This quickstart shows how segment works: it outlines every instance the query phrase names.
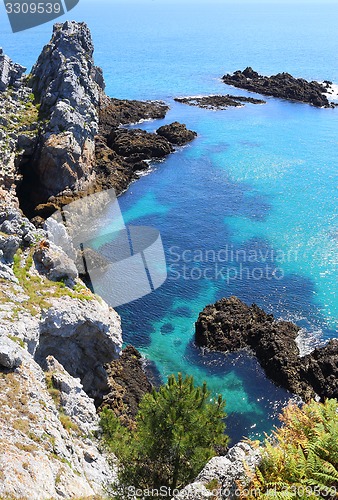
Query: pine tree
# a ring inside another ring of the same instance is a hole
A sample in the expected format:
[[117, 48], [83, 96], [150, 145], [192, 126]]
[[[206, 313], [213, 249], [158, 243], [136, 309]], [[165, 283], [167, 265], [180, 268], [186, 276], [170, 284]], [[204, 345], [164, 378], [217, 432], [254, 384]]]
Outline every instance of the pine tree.
[[192, 481], [208, 461], [215, 454], [214, 447], [218, 445], [226, 446], [227, 442], [224, 420], [226, 416], [224, 410], [225, 403], [220, 395], [217, 400], [213, 400], [205, 384], [201, 387], [196, 387], [192, 377], [183, 378], [180, 373], [177, 378], [173, 375], [169, 377], [167, 383], [151, 393], [145, 395], [139, 406], [136, 430], [128, 433], [117, 424], [110, 410], [106, 410], [101, 417], [101, 425], [108, 442], [115, 443], [114, 450], [120, 460], [121, 466], [120, 479], [126, 484], [130, 484], [143, 489], [147, 488], [158, 489], [163, 485], [172, 490], [185, 485]]

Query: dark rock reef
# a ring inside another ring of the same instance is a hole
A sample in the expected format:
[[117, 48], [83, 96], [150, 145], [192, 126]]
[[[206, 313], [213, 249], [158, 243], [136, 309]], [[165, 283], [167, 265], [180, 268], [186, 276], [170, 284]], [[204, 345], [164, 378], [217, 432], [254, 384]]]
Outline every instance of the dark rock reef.
[[128, 160], [128, 162], [135, 163], [144, 160], [161, 159], [173, 152], [173, 148], [168, 140], [155, 134], [149, 133], [140, 129], [134, 129], [130, 130], [126, 129], [120, 129], [112, 131], [108, 138], [108, 145], [121, 156]]
[[197, 345], [214, 351], [231, 352], [243, 349], [250, 349], [255, 355], [269, 378], [278, 385], [283, 387], [306, 400], [319, 395], [322, 400], [328, 397], [338, 397], [338, 340], [331, 340], [325, 347], [317, 349], [309, 355], [300, 358], [300, 352], [296, 341], [300, 328], [293, 323], [275, 320], [273, 316], [266, 313], [256, 305], [248, 306], [234, 296], [228, 299], [224, 298], [212, 305], [208, 305], [200, 314], [196, 324], [195, 340]]
[[178, 122], [174, 122], [171, 124], [160, 127], [157, 131], [156, 130], [157, 134], [167, 139], [171, 143], [177, 145], [184, 145], [194, 140], [197, 135], [197, 133], [187, 129], [186, 125], [182, 124]]
[[117, 128], [121, 125], [135, 124], [145, 120], [164, 119], [169, 109], [168, 105], [161, 101], [149, 101], [127, 100], [108, 98], [104, 101], [102, 101], [99, 111], [99, 119], [100, 131], [105, 135], [110, 133], [111, 129]]
[[307, 80], [300, 78], [296, 78], [288, 73], [279, 73], [270, 77], [260, 75], [249, 66], [243, 71], [238, 70], [232, 74], [227, 74], [222, 77], [224, 83], [235, 87], [270, 96], [307, 103], [319, 107], [335, 107], [335, 104], [330, 103], [326, 95], [330, 87], [330, 82], [326, 82], [322, 84], [315, 81], [308, 82]]
[[224, 110], [230, 107], [239, 107], [243, 106], [243, 103], [260, 104], [265, 104], [265, 101], [263, 100], [242, 96], [235, 96], [227, 94], [228, 95], [216, 95], [197, 97], [180, 97], [173, 99], [177, 102], [206, 109], [217, 110]]

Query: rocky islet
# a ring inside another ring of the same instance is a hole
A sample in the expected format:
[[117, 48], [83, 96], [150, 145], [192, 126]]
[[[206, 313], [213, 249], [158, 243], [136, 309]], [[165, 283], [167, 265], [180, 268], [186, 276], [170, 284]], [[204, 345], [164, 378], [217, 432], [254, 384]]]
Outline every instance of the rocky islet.
[[227, 74], [222, 77], [222, 81], [226, 84], [260, 94], [311, 104], [314, 106], [327, 108], [331, 107], [335, 107], [335, 103], [330, 102], [326, 94], [329, 92], [332, 83], [328, 81], [321, 83], [314, 81], [309, 82], [302, 78], [295, 78], [290, 74], [285, 72], [270, 76], [262, 76], [250, 67], [246, 67], [243, 71], [238, 70], [231, 74]]
[[301, 357], [297, 341], [300, 328], [291, 322], [275, 320], [274, 316], [266, 313], [256, 305], [248, 306], [236, 297], [222, 299], [214, 304], [207, 306], [199, 315], [195, 328], [195, 340], [197, 345], [203, 348], [224, 353], [237, 351], [243, 349], [248, 349], [255, 355], [268, 376], [273, 382], [306, 400], [319, 396], [322, 400], [338, 397], [338, 339], [332, 339], [323, 347], [317, 348], [311, 353]]

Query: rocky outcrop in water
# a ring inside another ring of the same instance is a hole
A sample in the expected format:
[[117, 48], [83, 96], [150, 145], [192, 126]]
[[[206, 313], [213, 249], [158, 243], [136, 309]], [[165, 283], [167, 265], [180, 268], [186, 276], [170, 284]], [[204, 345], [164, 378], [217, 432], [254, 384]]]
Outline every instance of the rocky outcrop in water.
[[196, 97], [183, 97], [175, 98], [174, 100], [181, 103], [206, 109], [217, 110], [225, 110], [229, 107], [240, 107], [244, 105], [243, 103], [260, 104], [264, 104], [266, 101], [258, 99], [242, 96], [235, 96], [227, 94], [228, 95], [219, 95]]
[[129, 130], [123, 129], [119, 129], [111, 132], [108, 139], [108, 145], [117, 153], [125, 159], [134, 164], [144, 160], [149, 160], [153, 158], [161, 159], [174, 151], [168, 140], [155, 134], [152, 134], [140, 129], [135, 129]]
[[154, 134], [138, 129], [131, 130], [119, 128], [123, 125], [151, 119], [164, 118], [169, 108], [163, 102], [155, 101], [132, 101], [104, 98], [101, 102], [99, 130], [99, 134], [96, 139], [96, 185], [98, 189], [106, 189], [113, 188], [119, 193], [125, 190], [131, 182], [139, 177], [139, 173], [149, 168], [149, 161], [162, 159], [174, 151], [173, 145], [181, 145], [196, 137], [195, 132], [190, 131], [183, 125], [175, 123], [167, 126], [172, 132], [176, 127], [176, 132], [167, 137], [160, 133]]
[[172, 500], [224, 500], [222, 499], [234, 500], [241, 497], [240, 490], [245, 488], [249, 483], [249, 475], [255, 471], [261, 461], [261, 454], [259, 449], [254, 449], [248, 443], [241, 442], [231, 448], [225, 456], [219, 457], [214, 457], [204, 468], [193, 483], [187, 486], [178, 494]]
[[149, 120], [160, 119], [164, 119], [170, 107], [161, 101], [149, 101], [125, 100], [105, 97], [107, 98], [102, 99], [99, 111], [99, 117], [100, 133], [107, 136], [112, 130], [117, 128], [121, 125], [136, 124], [142, 121]]
[[289, 322], [275, 320], [273, 316], [266, 313], [256, 305], [248, 306], [234, 296], [228, 299], [222, 299], [214, 304], [206, 307], [200, 314], [196, 324], [195, 340], [197, 345], [214, 351], [231, 352], [243, 349], [250, 349], [255, 355], [269, 378], [277, 384], [300, 396], [306, 400], [319, 395], [321, 399], [338, 397], [338, 340], [332, 340], [325, 347], [317, 349], [312, 353], [302, 358], [296, 341], [300, 328]]
[[171, 143], [177, 145], [184, 145], [190, 142], [196, 138], [197, 134], [196, 132], [187, 129], [186, 125], [178, 122], [174, 122], [170, 124], [161, 127], [155, 132], [159, 135], [167, 139]]
[[319, 107], [323, 107], [327, 108], [336, 106], [332, 103], [330, 103], [326, 95], [330, 86], [329, 82], [322, 84], [315, 81], [308, 82], [307, 80], [300, 78], [296, 78], [288, 73], [281, 73], [271, 76], [264, 76], [260, 75], [249, 66], [243, 71], [237, 70], [232, 74], [227, 74], [222, 77], [223, 82], [228, 85], [247, 90], [264, 95], [307, 103]]

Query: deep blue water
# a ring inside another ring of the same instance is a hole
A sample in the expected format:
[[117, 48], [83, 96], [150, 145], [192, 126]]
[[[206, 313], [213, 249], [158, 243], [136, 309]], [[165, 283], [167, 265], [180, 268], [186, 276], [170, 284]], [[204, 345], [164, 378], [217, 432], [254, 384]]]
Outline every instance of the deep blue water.
[[[138, 180], [119, 200], [126, 222], [138, 225], [149, 225], [160, 229], [167, 256], [169, 277], [161, 289], [146, 297], [119, 309], [123, 322], [125, 341], [135, 345], [154, 363], [161, 377], [180, 371], [194, 375], [198, 382], [206, 380], [214, 394], [220, 392], [226, 397], [229, 416], [228, 427], [234, 441], [244, 435], [256, 435], [269, 430], [288, 395], [268, 382], [254, 360], [244, 355], [202, 355], [193, 343], [194, 323], [204, 306], [222, 297], [234, 294], [249, 303], [254, 302], [277, 317], [293, 320], [303, 328], [303, 344], [307, 347], [337, 335], [338, 317], [337, 279], [338, 231], [337, 202], [338, 174], [338, 109], [317, 109], [307, 105], [267, 98], [267, 104], [223, 111], [207, 111], [175, 103], [172, 98], [178, 95], [224, 93], [247, 94], [223, 85], [219, 79], [223, 73], [250, 66], [264, 75], [284, 71], [309, 79], [338, 81], [338, 64], [337, 4], [246, 4], [145, 1], [93, 2], [82, 0], [70, 17], [88, 22], [93, 34], [96, 63], [104, 68], [108, 94], [116, 97], [165, 99], [172, 107], [166, 119], [142, 124], [143, 129], [152, 131], [162, 124], [178, 120], [197, 132], [198, 138], [163, 162], [153, 165], [152, 173]], [[51, 27], [47, 25], [15, 35], [10, 33], [7, 20], [2, 14], [0, 45], [16, 61], [30, 67], [50, 37]], [[183, 255], [189, 260], [202, 254], [204, 262], [186, 262], [186, 276], [176, 279], [183, 271]], [[217, 266], [225, 268], [223, 276], [217, 274]], [[210, 279], [197, 279], [204, 271]], [[247, 261], [256, 254], [256, 263]], [[226, 254], [228, 262], [219, 262]]]

